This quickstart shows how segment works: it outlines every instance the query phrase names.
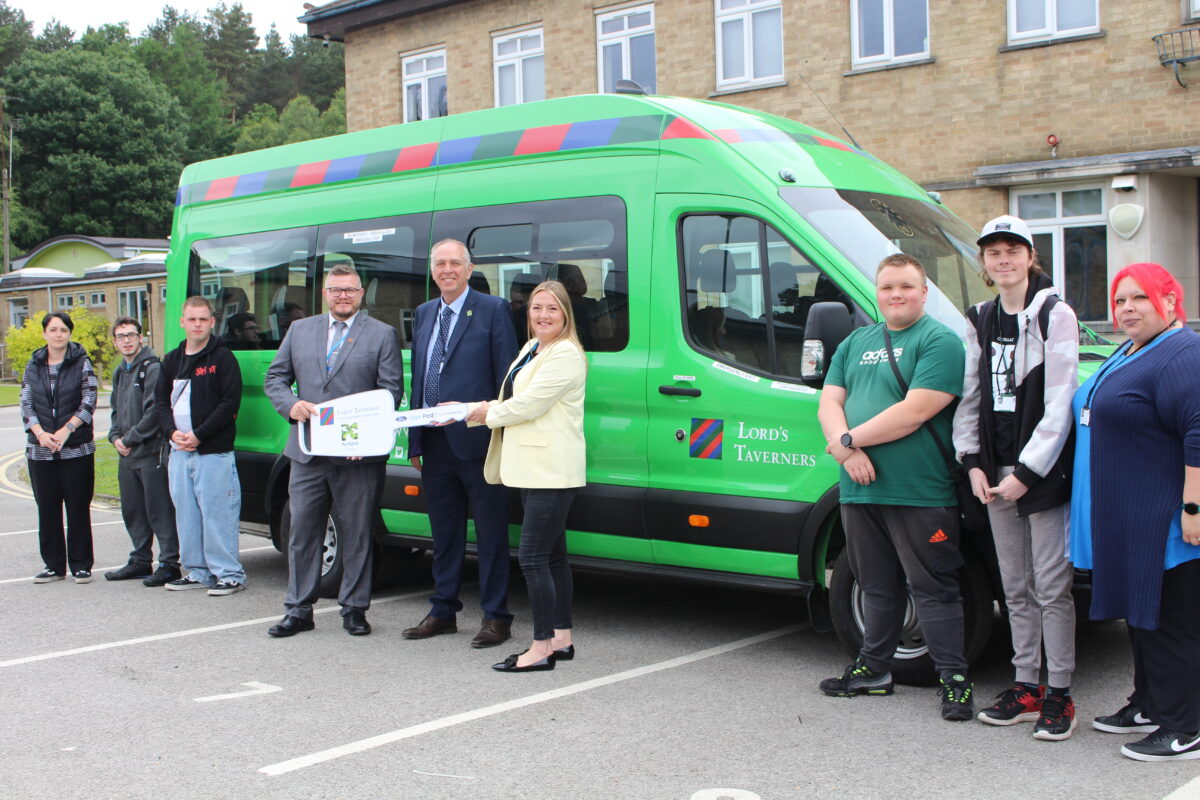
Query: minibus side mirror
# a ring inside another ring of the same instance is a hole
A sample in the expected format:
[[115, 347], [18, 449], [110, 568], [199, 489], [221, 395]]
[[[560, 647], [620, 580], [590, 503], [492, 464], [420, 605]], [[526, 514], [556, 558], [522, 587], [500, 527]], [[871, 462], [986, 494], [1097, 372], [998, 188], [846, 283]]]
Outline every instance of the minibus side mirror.
[[845, 304], [838, 302], [817, 302], [810, 307], [806, 324], [801, 363], [801, 378], [806, 382], [818, 386], [822, 384], [831, 359], [839, 344], [849, 335], [853, 328], [853, 318]]

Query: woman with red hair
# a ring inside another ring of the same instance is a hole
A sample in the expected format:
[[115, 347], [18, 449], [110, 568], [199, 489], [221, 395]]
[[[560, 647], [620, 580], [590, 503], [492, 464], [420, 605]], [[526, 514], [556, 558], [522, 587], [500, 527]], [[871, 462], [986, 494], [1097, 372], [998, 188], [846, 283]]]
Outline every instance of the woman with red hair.
[[1077, 567], [1092, 569], [1091, 619], [1125, 618], [1134, 655], [1134, 691], [1126, 705], [1114, 714], [1095, 718], [1092, 726], [1104, 732], [1149, 734], [1120, 748], [1123, 755], [1143, 762], [1200, 759], [1200, 558], [1200, 397], [1195, 380], [1200, 371], [1200, 337], [1184, 325], [1183, 289], [1175, 278], [1159, 264], [1132, 264], [1116, 274], [1110, 291], [1114, 319], [1129, 338], [1075, 394], [1073, 405], [1077, 436], [1071, 516], [1071, 555]]

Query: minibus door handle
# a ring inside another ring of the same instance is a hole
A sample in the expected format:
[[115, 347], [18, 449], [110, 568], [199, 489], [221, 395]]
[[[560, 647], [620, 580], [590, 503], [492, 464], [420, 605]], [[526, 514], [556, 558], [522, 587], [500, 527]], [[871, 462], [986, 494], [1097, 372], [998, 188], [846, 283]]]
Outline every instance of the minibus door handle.
[[661, 394], [672, 396], [697, 397], [701, 397], [701, 390], [697, 388], [686, 387], [682, 387], [671, 385], [660, 385], [658, 389]]

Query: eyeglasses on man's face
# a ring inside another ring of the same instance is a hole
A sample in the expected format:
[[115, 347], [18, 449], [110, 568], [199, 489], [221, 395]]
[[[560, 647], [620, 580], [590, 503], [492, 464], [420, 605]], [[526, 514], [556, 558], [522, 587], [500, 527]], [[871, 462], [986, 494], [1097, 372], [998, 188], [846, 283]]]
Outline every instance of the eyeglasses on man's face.
[[128, 332], [124, 333], [120, 333], [114, 334], [114, 338], [120, 341], [124, 341], [136, 339], [140, 337], [140, 334], [135, 332]]
[[363, 290], [360, 288], [325, 287], [324, 291], [332, 297], [339, 297], [343, 296], [350, 297], [354, 297]]

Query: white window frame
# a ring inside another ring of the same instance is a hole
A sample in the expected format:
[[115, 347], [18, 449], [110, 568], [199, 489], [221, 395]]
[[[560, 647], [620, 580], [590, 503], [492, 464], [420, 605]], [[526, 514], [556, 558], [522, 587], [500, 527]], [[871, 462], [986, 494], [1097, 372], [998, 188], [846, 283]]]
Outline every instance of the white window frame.
[[149, 296], [145, 287], [127, 287], [118, 290], [118, 316], [128, 316], [135, 319], [145, 327], [148, 320], [143, 318], [141, 298], [145, 298], [147, 313], [149, 312]]
[[1018, 44], [1026, 41], [1065, 38], [1099, 32], [1099, 0], [1080, 0], [1080, 2], [1089, 2], [1093, 3], [1095, 23], [1089, 26], [1060, 30], [1057, 21], [1057, 0], [1041, 0], [1045, 6], [1046, 26], [1042, 28], [1017, 32], [1017, 0], [1008, 0], [1008, 39], [1010, 44]]
[[29, 301], [27, 297], [16, 297], [8, 299], [9, 323], [9, 327], [23, 327], [24, 323], [29, 317]]
[[860, 51], [861, 33], [860, 29], [861, 23], [859, 10], [862, 0], [850, 0], [851, 18], [852, 65], [857, 66], [868, 66], [891, 63], [906, 63], [912, 61], [929, 59], [930, 55], [930, 38], [928, 0], [925, 0], [925, 49], [919, 52], [897, 56], [894, 53], [895, 38], [894, 9], [895, 0], [882, 0], [883, 5], [884, 53], [877, 55], [863, 56]]
[[89, 307], [101, 307], [106, 305], [106, 294], [103, 290], [98, 292], [89, 292], [88, 303]]
[[[1025, 219], [1032, 235], [1051, 234], [1053, 244], [1052, 264], [1042, 263], [1043, 268], [1048, 272], [1055, 286], [1065, 295], [1066, 289], [1064, 233], [1066, 228], [1108, 225], [1107, 215], [1108, 197], [1103, 183], [1029, 185], [1010, 191], [1010, 214], [1019, 217], [1019, 198], [1024, 195], [1055, 194], [1055, 217]], [[1062, 209], [1064, 192], [1100, 189], [1101, 205], [1100, 213], [1091, 215], [1063, 216]], [[1044, 254], [1039, 253], [1039, 258], [1044, 260]]]
[[1200, 0], [1185, 0], [1185, 22], [1191, 22], [1200, 21]]
[[[515, 100], [512, 105], [545, 99], [544, 67], [545, 63], [544, 31], [539, 27], [493, 36], [493, 59], [494, 103], [496, 107], [501, 107], [501, 68], [510, 65], [514, 67], [513, 73], [515, 82], [514, 91]], [[537, 57], [542, 58], [543, 68], [543, 81], [541, 89], [541, 97], [530, 98], [524, 97], [525, 65], [528, 60]], [[511, 42], [518, 42], [517, 53], [500, 55], [501, 46]], [[536, 36], [538, 40], [536, 46], [528, 50], [522, 49], [522, 43]]]
[[[716, 64], [718, 90], [745, 87], [749, 88], [764, 84], [776, 84], [782, 81], [785, 73], [784, 68], [783, 4], [781, 0], [714, 0], [715, 9]], [[778, 74], [757, 77], [753, 77], [753, 18], [755, 14], [778, 8], [780, 15], [780, 61]], [[744, 50], [743, 77], [727, 78], [722, 74], [724, 63], [722, 24], [740, 18], [743, 22], [743, 46]], [[738, 3], [734, 7], [722, 9], [722, 3]]]
[[[657, 92], [657, 44], [656, 21], [653, 4], [628, 7], [608, 13], [597, 13], [596, 22], [597, 91], [605, 94], [603, 50], [605, 46], [620, 45], [622, 58], [621, 79], [632, 79], [631, 48], [630, 43], [633, 38], [649, 35], [654, 37], [655, 45], [655, 86], [642, 87], [652, 94]], [[650, 13], [650, 24], [630, 29], [627, 24], [621, 32], [611, 33], [603, 33], [604, 23], [617, 19], [630, 17], [642, 13]]]
[[165, 304], [167, 299], [167, 286], [165, 283], [160, 286], [160, 303]]
[[[429, 80], [438, 77], [448, 77], [447, 51], [443, 48], [415, 53], [401, 58], [401, 101], [405, 123], [418, 120], [410, 119], [408, 103], [408, 90], [411, 85], [419, 84], [421, 88], [421, 96], [422, 108], [427, 112], [432, 109], [429, 94]], [[428, 68], [410, 75], [408, 71], [408, 66], [417, 62], [438, 58], [442, 59], [442, 68]], [[420, 119], [435, 119], [427, 114]]]
[[74, 308], [75, 302], [74, 294], [68, 293], [56, 295], [56, 310], [65, 311], [69, 311]]

